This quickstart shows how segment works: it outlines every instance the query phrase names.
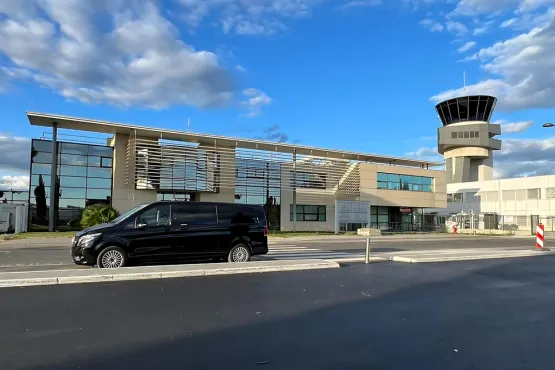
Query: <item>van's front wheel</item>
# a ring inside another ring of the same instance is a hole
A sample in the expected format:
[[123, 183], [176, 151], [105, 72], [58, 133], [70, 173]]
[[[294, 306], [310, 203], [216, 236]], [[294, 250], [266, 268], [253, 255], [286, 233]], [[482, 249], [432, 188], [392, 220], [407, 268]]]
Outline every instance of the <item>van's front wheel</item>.
[[239, 243], [234, 246], [230, 251], [228, 257], [228, 261], [231, 262], [247, 262], [249, 261], [251, 257], [251, 253], [249, 247], [243, 243]]
[[113, 246], [105, 248], [101, 251], [97, 258], [97, 266], [100, 268], [118, 268], [126, 266], [128, 261], [128, 257], [126, 252], [122, 249], [118, 247]]

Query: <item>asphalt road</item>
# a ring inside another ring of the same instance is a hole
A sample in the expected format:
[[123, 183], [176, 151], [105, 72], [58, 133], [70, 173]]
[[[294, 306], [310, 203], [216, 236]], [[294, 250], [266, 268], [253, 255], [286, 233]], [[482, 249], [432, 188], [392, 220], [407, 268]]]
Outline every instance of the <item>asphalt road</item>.
[[288, 370], [369, 369], [457, 370], [462, 369], [508, 370], [515, 369], [553, 369], [555, 333], [554, 256], [538, 259], [514, 259], [435, 264], [382, 264], [364, 265], [328, 270], [94, 284], [52, 286], [0, 289], [0, 370], [21, 369], [60, 370], [71, 369], [223, 369], [227, 370], [270, 369]]
[[[9, 242], [0, 243], [0, 272], [90, 268], [73, 265], [69, 255], [69, 247], [70, 239], [47, 239], [30, 241], [25, 245], [23, 241], [19, 243]], [[366, 247], [365, 239], [357, 238], [336, 238], [332, 236], [311, 240], [285, 239], [270, 241], [270, 251], [268, 255], [258, 258], [263, 259], [294, 259], [319, 258], [327, 259], [357, 257], [361, 257]], [[423, 250], [483, 248], [533, 248], [535, 244], [535, 238], [489, 237], [473, 237], [430, 239], [423, 238], [414, 239], [375, 239], [372, 243], [372, 253]]]

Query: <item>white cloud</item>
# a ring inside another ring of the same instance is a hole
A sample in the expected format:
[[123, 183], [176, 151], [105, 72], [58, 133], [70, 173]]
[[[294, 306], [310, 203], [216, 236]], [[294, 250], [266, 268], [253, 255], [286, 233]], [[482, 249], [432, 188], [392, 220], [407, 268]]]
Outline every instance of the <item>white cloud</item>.
[[325, 1], [321, 0], [258, 0], [254, 1], [238, 0], [178, 0], [182, 7], [182, 17], [189, 26], [196, 27], [210, 16], [215, 17], [225, 33], [233, 32], [242, 35], [271, 34], [287, 29], [282, 20], [309, 15], [313, 7]]
[[472, 41], [469, 41], [459, 48], [458, 51], [459, 53], [463, 53], [471, 49], [476, 46], [476, 42]]
[[488, 32], [489, 31], [489, 27], [479, 27], [474, 29], [473, 34], [475, 36], [479, 36], [484, 34]]
[[445, 91], [431, 98], [433, 101], [437, 101], [463, 94], [486, 94], [495, 96], [499, 99], [498, 104], [499, 109], [509, 111], [534, 108], [551, 108], [555, 106], [555, 59], [552, 55], [552, 51], [555, 47], [555, 20], [543, 27], [535, 28], [528, 32], [502, 42], [498, 42], [477, 52], [472, 58], [480, 61], [482, 69], [497, 78], [491, 78], [466, 87], [466, 91], [455, 89]]
[[511, 18], [501, 23], [500, 26], [501, 28], [505, 28], [509, 27], [514, 24], [514, 23], [518, 21], [518, 18]]
[[242, 103], [243, 106], [246, 107], [248, 111], [247, 116], [250, 117], [254, 117], [260, 115], [262, 107], [271, 104], [271, 99], [267, 95], [267, 94], [262, 91], [258, 89], [252, 88], [248, 88], [243, 91], [243, 93], [246, 98]]
[[0, 133], [0, 173], [17, 174], [28, 174], [29, 170], [31, 149], [31, 143], [30, 139], [21, 137], [13, 136], [14, 135]]
[[517, 133], [525, 131], [531, 127], [534, 123], [534, 121], [527, 121], [513, 122], [509, 122], [505, 120], [498, 120], [493, 122], [493, 124], [500, 124], [501, 126], [501, 130], [502, 134], [506, 134]]
[[446, 23], [446, 29], [450, 32], [458, 36], [462, 36], [466, 34], [468, 32], [468, 28], [463, 24], [460, 22], [453, 21], [449, 19]]
[[352, 0], [345, 2], [341, 7], [341, 8], [346, 9], [354, 8], [369, 7], [373, 7], [383, 5], [383, 1], [381, 0]]
[[410, 158], [414, 158], [423, 160], [427, 160], [433, 162], [443, 162], [444, 160], [443, 156], [438, 153], [438, 148], [436, 147], [431, 148], [427, 147], [422, 147], [413, 152], [407, 152], [403, 154]]
[[500, 12], [513, 6], [519, 1], [515, 0], [460, 0], [456, 7], [455, 12], [464, 15], [471, 15], [490, 14]]
[[[229, 75], [220, 64], [216, 55], [208, 51], [198, 51], [180, 40], [176, 27], [161, 15], [155, 3], [148, 0], [100, 0], [92, 2], [52, 0], [47, 1], [29, 0], [24, 10], [15, 6], [7, 7], [3, 1], [0, 16], [0, 52], [12, 63], [0, 72], [5, 78], [26, 79], [54, 90], [64, 97], [88, 103], [107, 103], [122, 106], [139, 106], [159, 108], [175, 104], [183, 104], [201, 107], [214, 107], [226, 105], [233, 99], [234, 85]], [[17, 76], [10, 76], [8, 71], [23, 71]]]
[[504, 139], [502, 145], [502, 150], [494, 152], [494, 166], [497, 178], [504, 178], [541, 175], [548, 175], [555, 174], [555, 167], [552, 165], [555, 154], [555, 137], [551, 137], [543, 140], [531, 139]]
[[246, 72], [247, 70], [246, 68], [240, 65], [238, 65], [234, 68], [238, 71], [241, 72]]
[[[29, 187], [29, 175], [25, 176], [0, 176], [0, 190], [23, 190], [28, 191]], [[9, 194], [4, 196], [9, 197]]]
[[421, 20], [419, 23], [427, 28], [432, 32], [441, 32], [444, 30], [444, 26], [440, 23], [428, 18]]

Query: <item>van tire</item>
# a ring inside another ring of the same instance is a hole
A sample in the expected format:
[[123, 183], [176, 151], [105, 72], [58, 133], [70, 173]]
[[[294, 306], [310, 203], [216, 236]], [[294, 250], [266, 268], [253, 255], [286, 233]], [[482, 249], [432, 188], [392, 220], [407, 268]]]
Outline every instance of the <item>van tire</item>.
[[230, 251], [228, 255], [228, 262], [235, 263], [249, 262], [252, 254], [248, 245], [243, 243], [238, 243], [233, 246]]
[[110, 246], [103, 249], [99, 254], [97, 258], [97, 268], [117, 268], [124, 267], [128, 265], [128, 256], [126, 252], [122, 248], [115, 246]]

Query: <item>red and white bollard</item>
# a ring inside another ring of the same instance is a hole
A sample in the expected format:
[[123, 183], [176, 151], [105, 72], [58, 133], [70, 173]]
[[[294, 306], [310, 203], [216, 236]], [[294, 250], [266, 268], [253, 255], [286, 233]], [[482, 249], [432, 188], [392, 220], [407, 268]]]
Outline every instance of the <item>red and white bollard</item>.
[[540, 224], [537, 225], [536, 232], [536, 248], [543, 249], [544, 247], [544, 225], [540, 223]]

